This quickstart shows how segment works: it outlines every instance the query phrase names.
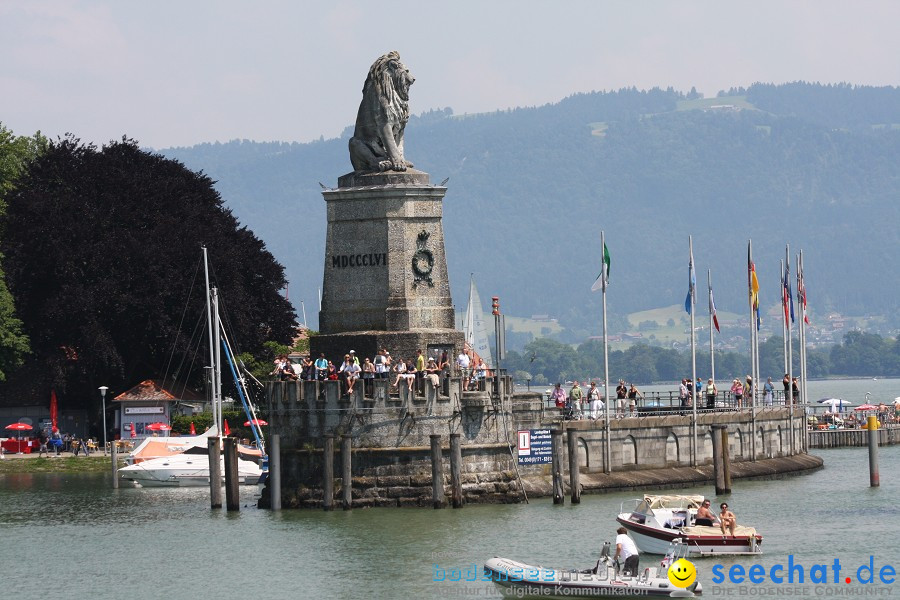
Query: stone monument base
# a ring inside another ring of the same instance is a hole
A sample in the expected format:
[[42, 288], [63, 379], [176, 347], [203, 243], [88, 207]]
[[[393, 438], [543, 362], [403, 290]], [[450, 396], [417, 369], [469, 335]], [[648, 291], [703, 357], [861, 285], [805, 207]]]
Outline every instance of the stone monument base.
[[315, 335], [310, 340], [310, 352], [314, 359], [322, 352], [328, 358], [334, 361], [340, 360], [349, 350], [354, 350], [361, 362], [367, 357], [373, 360], [379, 349], [386, 348], [395, 362], [398, 358], [415, 361], [417, 350], [422, 350], [426, 357], [440, 357], [441, 352], [446, 351], [451, 365], [455, 360], [455, 355], [464, 345], [464, 334], [460, 331], [444, 329], [408, 331], [365, 331]]

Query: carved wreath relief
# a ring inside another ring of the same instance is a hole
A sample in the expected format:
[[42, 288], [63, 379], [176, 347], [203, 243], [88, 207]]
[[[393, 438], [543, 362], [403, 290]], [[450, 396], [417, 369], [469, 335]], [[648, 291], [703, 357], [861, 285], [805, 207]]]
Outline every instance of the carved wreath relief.
[[432, 252], [426, 246], [430, 235], [427, 231], [423, 230], [417, 235], [417, 249], [412, 258], [412, 266], [414, 277], [413, 287], [415, 288], [421, 281], [426, 283], [431, 287], [435, 287], [431, 275], [434, 264], [434, 257]]

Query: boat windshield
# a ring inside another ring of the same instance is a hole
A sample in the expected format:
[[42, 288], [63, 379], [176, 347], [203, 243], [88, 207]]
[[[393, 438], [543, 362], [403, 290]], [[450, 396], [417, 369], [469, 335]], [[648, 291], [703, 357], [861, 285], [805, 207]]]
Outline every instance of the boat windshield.
[[649, 501], [646, 498], [640, 502], [633, 512], [640, 515], [649, 515], [651, 506]]

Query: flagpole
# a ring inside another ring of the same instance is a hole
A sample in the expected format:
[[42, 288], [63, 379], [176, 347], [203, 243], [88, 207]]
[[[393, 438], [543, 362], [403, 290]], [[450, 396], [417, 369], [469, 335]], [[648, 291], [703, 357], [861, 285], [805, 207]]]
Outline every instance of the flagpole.
[[713, 318], [714, 312], [714, 305], [711, 284], [711, 273], [708, 268], [708, 283], [709, 305], [709, 312], [710, 350], [711, 378], [715, 386], [715, 375], [714, 344], [713, 330], [714, 326]]
[[610, 382], [609, 378], [608, 345], [607, 318], [606, 295], [608, 271], [606, 264], [606, 255], [605, 234], [601, 229], [601, 268], [602, 290], [602, 322], [604, 365], [604, 382], [605, 414], [605, 449], [604, 472], [608, 474], [611, 473], [611, 441], [610, 437], [611, 433], [610, 420], [610, 397], [609, 392]]
[[751, 425], [750, 429], [751, 433], [750, 438], [751, 460], [755, 461], [757, 457], [756, 450], [756, 424], [758, 369], [758, 293], [759, 288], [757, 279], [755, 290], [753, 284], [756, 277], [755, 266], [752, 260], [752, 240], [748, 240], [748, 282], [750, 290], [750, 322], [751, 328], [750, 335], [751, 371], [750, 375], [751, 381], [750, 407]]
[[788, 373], [788, 354], [787, 337], [786, 310], [784, 298], [785, 282], [785, 267], [783, 259], [781, 262], [781, 279], [782, 291], [783, 337], [783, 357], [784, 373]]
[[[748, 240], [748, 285], [750, 313], [750, 362], [751, 380], [755, 372], [755, 364], [754, 339], [756, 328], [754, 309], [754, 299], [752, 283], [752, 279], [753, 271], [752, 267], [753, 263], [752, 258], [752, 240]], [[754, 405], [751, 398], [751, 406]]]
[[[789, 320], [788, 307], [786, 304], [784, 308], [787, 333], [787, 349], [788, 353], [787, 358], [788, 371], [787, 371], [791, 385], [790, 386], [790, 398], [786, 404], [789, 408], [789, 417], [791, 453], [795, 453], [794, 418], [793, 387], [792, 333], [792, 325]], [[785, 276], [789, 277], [789, 266], [790, 262], [789, 253], [789, 244], [786, 244], [785, 256], [785, 260], [787, 267]], [[787, 289], [782, 289], [783, 297]], [[787, 280], [784, 285], [787, 286]]]
[[[800, 403], [803, 407], [804, 429], [807, 433], [803, 438], [803, 450], [808, 451], [808, 430], [806, 419], [807, 418], [806, 409], [808, 400], [805, 387], [807, 378], [806, 365], [806, 339], [804, 317], [805, 319], [805, 311], [803, 306], [798, 299], [798, 304], [800, 311], [800, 317], [798, 326], [800, 349], [799, 348], [800, 366], [800, 383], [799, 387], [800, 395]], [[797, 256], [797, 276], [798, 298], [799, 298], [800, 291], [802, 284], [802, 249]]]
[[697, 406], [699, 395], [697, 380], [696, 359], [695, 328], [695, 286], [696, 284], [694, 270], [693, 257], [692, 236], [689, 235], [689, 249], [690, 253], [689, 268], [689, 284], [690, 306], [690, 330], [692, 365], [692, 385], [691, 387], [693, 396], [691, 404], [692, 406], [692, 453], [691, 462], [692, 466], [697, 466]]

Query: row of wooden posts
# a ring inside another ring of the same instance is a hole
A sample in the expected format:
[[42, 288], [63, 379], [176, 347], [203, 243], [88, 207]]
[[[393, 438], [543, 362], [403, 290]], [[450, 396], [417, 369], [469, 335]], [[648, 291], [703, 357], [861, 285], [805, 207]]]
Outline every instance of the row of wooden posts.
[[[716, 495], [727, 494], [731, 492], [731, 481], [727, 426], [713, 426], [714, 431], [712, 435], [713, 451], [713, 459]], [[565, 500], [565, 493], [563, 481], [562, 430], [552, 428], [551, 433], [552, 463], [551, 467], [553, 486], [553, 504], [563, 504]], [[568, 462], [569, 466], [569, 484], [572, 504], [580, 503], [581, 491], [577, 436], [580, 430], [572, 429], [567, 429]]]
[[[445, 496], [442, 439], [442, 434], [430, 434], [430, 441], [432, 481], [432, 504], [435, 509], [444, 508], [448, 504]], [[450, 475], [450, 504], [454, 508], [461, 508], [464, 504], [461, 473], [462, 458], [460, 433], [449, 434]], [[334, 470], [335, 434], [325, 434], [323, 448], [323, 507], [326, 511], [334, 509]], [[344, 434], [340, 439], [341, 469], [341, 505], [344, 510], [352, 510], [352, 437]], [[280, 480], [276, 487], [270, 485], [273, 510], [280, 509]], [[270, 471], [274, 471], [276, 466], [270, 464]]]

